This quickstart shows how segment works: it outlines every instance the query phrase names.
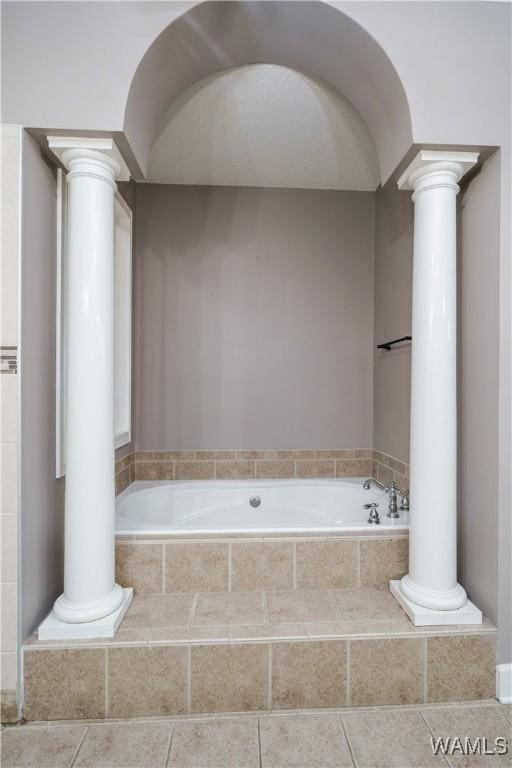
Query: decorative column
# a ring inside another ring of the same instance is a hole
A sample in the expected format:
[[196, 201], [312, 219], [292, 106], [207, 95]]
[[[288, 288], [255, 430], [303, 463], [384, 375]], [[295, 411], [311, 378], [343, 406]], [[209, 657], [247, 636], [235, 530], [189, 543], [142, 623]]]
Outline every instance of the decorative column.
[[132, 589], [123, 589], [115, 583], [115, 439], [114, 416], [114, 314], [115, 307], [114, 210], [115, 180], [123, 173], [125, 179], [127, 169], [112, 139], [86, 139], [49, 137], [49, 145], [67, 169], [68, 195], [67, 265], [68, 279], [67, 318], [67, 384], [65, 466], [65, 544], [64, 593], [56, 600], [52, 613], [39, 628], [39, 638], [112, 637], [132, 599]]
[[412, 301], [412, 354], [410, 456], [410, 497], [409, 572], [401, 581], [391, 581], [391, 591], [416, 625], [471, 623], [481, 623], [481, 613], [467, 598], [465, 591], [457, 581], [457, 336], [456, 196], [459, 191], [458, 182], [477, 161], [478, 153], [421, 150], [398, 181], [399, 188], [413, 190], [414, 214], [413, 292]]

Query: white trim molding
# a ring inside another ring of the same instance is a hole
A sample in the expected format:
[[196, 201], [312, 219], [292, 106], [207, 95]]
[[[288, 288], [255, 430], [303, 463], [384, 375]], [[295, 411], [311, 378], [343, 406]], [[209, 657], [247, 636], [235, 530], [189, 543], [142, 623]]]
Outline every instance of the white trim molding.
[[512, 663], [508, 663], [504, 664], [496, 665], [496, 698], [503, 704], [512, 704]]

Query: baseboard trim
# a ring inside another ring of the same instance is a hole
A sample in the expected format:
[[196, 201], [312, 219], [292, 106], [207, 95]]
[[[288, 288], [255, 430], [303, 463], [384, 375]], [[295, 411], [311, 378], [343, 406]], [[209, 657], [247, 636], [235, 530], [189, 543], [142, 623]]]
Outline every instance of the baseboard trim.
[[503, 704], [512, 704], [512, 663], [497, 665], [496, 670], [496, 698]]

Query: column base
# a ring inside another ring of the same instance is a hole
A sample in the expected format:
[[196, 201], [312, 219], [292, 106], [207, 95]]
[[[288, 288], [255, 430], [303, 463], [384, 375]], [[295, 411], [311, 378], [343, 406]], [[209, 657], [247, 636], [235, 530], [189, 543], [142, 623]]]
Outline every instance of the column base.
[[467, 602], [467, 596], [465, 591], [461, 585], [457, 584], [453, 589], [440, 591], [425, 588], [420, 586], [414, 582], [409, 574], [407, 574], [401, 578], [401, 588], [402, 594], [415, 604], [430, 609], [442, 611], [455, 610], [464, 607]]
[[113, 638], [133, 599], [133, 588], [122, 588], [122, 604], [112, 613], [98, 620], [78, 623], [63, 622], [56, 617], [53, 610], [41, 624], [38, 629], [38, 640], [61, 640], [84, 639]]
[[441, 610], [428, 608], [415, 603], [406, 596], [403, 591], [401, 580], [394, 580], [390, 582], [390, 591], [409, 617], [415, 626], [456, 625], [461, 625], [482, 624], [482, 613], [469, 599], [461, 608], [450, 610]]

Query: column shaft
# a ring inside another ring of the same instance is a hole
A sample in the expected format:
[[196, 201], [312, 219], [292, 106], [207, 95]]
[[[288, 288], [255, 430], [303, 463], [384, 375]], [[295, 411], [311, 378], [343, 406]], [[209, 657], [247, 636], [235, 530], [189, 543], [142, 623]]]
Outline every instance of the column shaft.
[[[410, 491], [411, 504], [409, 546], [409, 574], [403, 577], [400, 586], [401, 594], [413, 604], [439, 612], [461, 609], [467, 602], [466, 592], [457, 582], [457, 293], [456, 197], [459, 190], [458, 181], [479, 157], [473, 153], [421, 151], [399, 180], [399, 187], [415, 190], [413, 274], [411, 416], [410, 443], [411, 482]], [[422, 623], [429, 623], [423, 615]], [[434, 616], [431, 623], [438, 623]]]
[[411, 463], [411, 498], [415, 500], [412, 514], [409, 573], [413, 583], [434, 591], [452, 591], [457, 585], [456, 561], [457, 453], [456, 346], [456, 189], [454, 185], [445, 187], [431, 187], [417, 194], [415, 199], [412, 334], [411, 427], [410, 437]]
[[89, 150], [69, 149], [62, 158], [69, 169], [68, 289], [66, 450], [65, 527], [65, 559], [64, 594], [55, 602], [54, 611], [59, 620], [72, 623], [92, 621], [112, 613], [120, 606], [123, 596], [121, 588], [115, 584], [115, 486], [114, 399], [114, 210], [115, 177], [119, 169], [113, 159], [102, 153]]

